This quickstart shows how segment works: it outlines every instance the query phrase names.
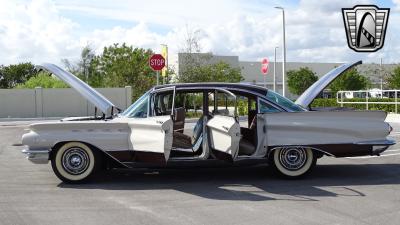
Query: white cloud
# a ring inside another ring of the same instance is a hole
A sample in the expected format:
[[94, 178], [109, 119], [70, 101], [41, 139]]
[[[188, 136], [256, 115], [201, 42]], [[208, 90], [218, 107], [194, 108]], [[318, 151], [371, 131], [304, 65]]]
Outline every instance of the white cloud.
[[400, 11], [400, 0], [392, 0], [395, 5], [394, 10], [399, 11]]
[[60, 16], [58, 10], [52, 2], [47, 0], [35, 0], [28, 4], [23, 4], [6, 1], [1, 3], [0, 16], [0, 49], [0, 63], [4, 64], [28, 61], [38, 62], [44, 60], [49, 60], [55, 62], [60, 62], [60, 56], [67, 57], [74, 56], [79, 48], [72, 34], [75, 27], [78, 26], [69, 20]]
[[[169, 1], [139, 1], [141, 2], [119, 0], [109, 1], [93, 1], [61, 0], [54, 2], [50, 0], [33, 0], [28, 2], [3, 2], [0, 13], [0, 64], [5, 64], [26, 61], [37, 63], [45, 61], [60, 63], [60, 59], [65, 58], [73, 59], [79, 57], [80, 49], [89, 42], [99, 53], [107, 45], [125, 42], [136, 47], [151, 48], [158, 52], [161, 44], [168, 44], [172, 63], [176, 62], [176, 54], [182, 45], [187, 26], [200, 31], [200, 42], [204, 51], [210, 51], [216, 54], [237, 55], [243, 60], [258, 60], [263, 57], [271, 57], [275, 46], [281, 47], [282, 20], [281, 12], [271, 7], [280, 3], [256, 3], [234, 0], [225, 0], [217, 1], [207, 0], [194, 2], [173, 0]], [[361, 59], [378, 62], [378, 57], [384, 57], [386, 62], [398, 62], [400, 54], [398, 53], [400, 41], [399, 36], [400, 27], [394, 22], [400, 18], [399, 13], [391, 12], [385, 48], [375, 54], [356, 53], [349, 49], [347, 45], [341, 12], [341, 7], [351, 7], [356, 4], [372, 2], [368, 1], [339, 1], [303, 0], [295, 5], [285, 5], [287, 31], [287, 61], [326, 62], [340, 62]], [[125, 22], [123, 24], [101, 29], [94, 27], [83, 32], [79, 23], [89, 17], [93, 20], [99, 19], [99, 24], [106, 19]], [[160, 33], [158, 25], [165, 29]], [[68, 17], [72, 14], [76, 15], [75, 19]], [[394, 1], [399, 7], [399, 0]]]

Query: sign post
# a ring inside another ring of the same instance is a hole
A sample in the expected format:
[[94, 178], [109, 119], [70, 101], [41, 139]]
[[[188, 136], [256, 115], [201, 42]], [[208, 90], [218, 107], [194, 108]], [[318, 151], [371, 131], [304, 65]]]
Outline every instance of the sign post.
[[168, 65], [168, 46], [165, 44], [161, 44], [161, 55], [164, 57], [165, 61], [165, 66], [161, 71], [161, 75], [163, 78], [163, 83], [165, 83], [167, 75]]
[[274, 52], [274, 70], [273, 75], [274, 73], [273, 78], [273, 91], [276, 92], [276, 51], [278, 47], [275, 47]]
[[263, 75], [264, 79], [264, 86], [266, 89], [266, 75], [268, 72], [268, 68], [269, 62], [268, 58], [264, 58], [263, 60], [262, 58], [261, 65], [261, 71]]
[[159, 76], [160, 70], [162, 70], [165, 66], [165, 58], [160, 54], [155, 54], [151, 56], [149, 60], [149, 65], [155, 72], [156, 70], [157, 76], [157, 85], [159, 85]]

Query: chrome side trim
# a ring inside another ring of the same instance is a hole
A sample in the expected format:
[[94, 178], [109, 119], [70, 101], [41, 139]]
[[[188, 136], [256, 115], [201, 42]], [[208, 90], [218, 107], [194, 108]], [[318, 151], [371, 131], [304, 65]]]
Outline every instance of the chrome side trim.
[[269, 157], [270, 153], [279, 148], [288, 147], [294, 147], [309, 148], [313, 150], [318, 151], [328, 156], [334, 157], [336, 156], [330, 153], [325, 151], [318, 148], [307, 146], [303, 146], [289, 145], [287, 146], [281, 146], [275, 147], [269, 150], [268, 150], [267, 154], [267, 158]]
[[378, 140], [370, 141], [358, 142], [354, 144], [361, 145], [365, 145], [382, 146], [388, 146], [396, 144], [395, 140], [390, 139], [387, 139], [383, 140]]
[[44, 150], [46, 149], [38, 150], [33, 150], [25, 149], [21, 151], [28, 156], [26, 158], [30, 161], [35, 164], [47, 164], [49, 160], [49, 154], [50, 150]]
[[395, 140], [390, 139], [387, 139], [383, 140], [369, 141], [354, 143], [357, 145], [368, 145], [372, 146], [372, 155], [376, 155], [379, 156], [380, 154], [381, 153], [388, 149], [390, 146], [396, 144]]

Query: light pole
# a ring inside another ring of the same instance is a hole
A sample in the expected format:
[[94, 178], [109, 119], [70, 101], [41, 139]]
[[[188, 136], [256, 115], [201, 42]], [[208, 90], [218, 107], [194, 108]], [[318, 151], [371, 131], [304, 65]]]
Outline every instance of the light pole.
[[279, 6], [275, 7], [274, 8], [283, 10], [282, 11], [282, 23], [283, 21], [282, 30], [282, 34], [283, 38], [282, 49], [283, 56], [282, 67], [282, 83], [283, 89], [282, 87], [283, 96], [285, 96], [285, 86], [286, 66], [286, 51], [285, 34], [285, 17], [284, 8]]
[[276, 52], [277, 48], [278, 48], [280, 47], [275, 47], [274, 50], [274, 70], [273, 75], [274, 73], [273, 78], [273, 89], [275, 93], [276, 90]]
[[382, 72], [383, 73], [382, 63], [383, 61], [381, 57], [380, 59], [380, 83], [381, 93], [381, 97], [383, 97], [383, 91], [382, 93], [383, 87], [383, 76]]

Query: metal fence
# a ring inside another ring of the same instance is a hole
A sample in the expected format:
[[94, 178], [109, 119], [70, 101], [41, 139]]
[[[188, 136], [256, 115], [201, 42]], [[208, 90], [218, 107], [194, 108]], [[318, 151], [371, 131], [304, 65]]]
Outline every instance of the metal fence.
[[[394, 112], [397, 113], [398, 111], [398, 104], [399, 104], [398, 100], [400, 96], [400, 90], [382, 90], [370, 90], [348, 91], [338, 91], [336, 97], [337, 101], [342, 107], [346, 104], [364, 104], [367, 111], [371, 105], [377, 104], [388, 105], [394, 105]], [[357, 101], [348, 100], [350, 99], [354, 99]]]

